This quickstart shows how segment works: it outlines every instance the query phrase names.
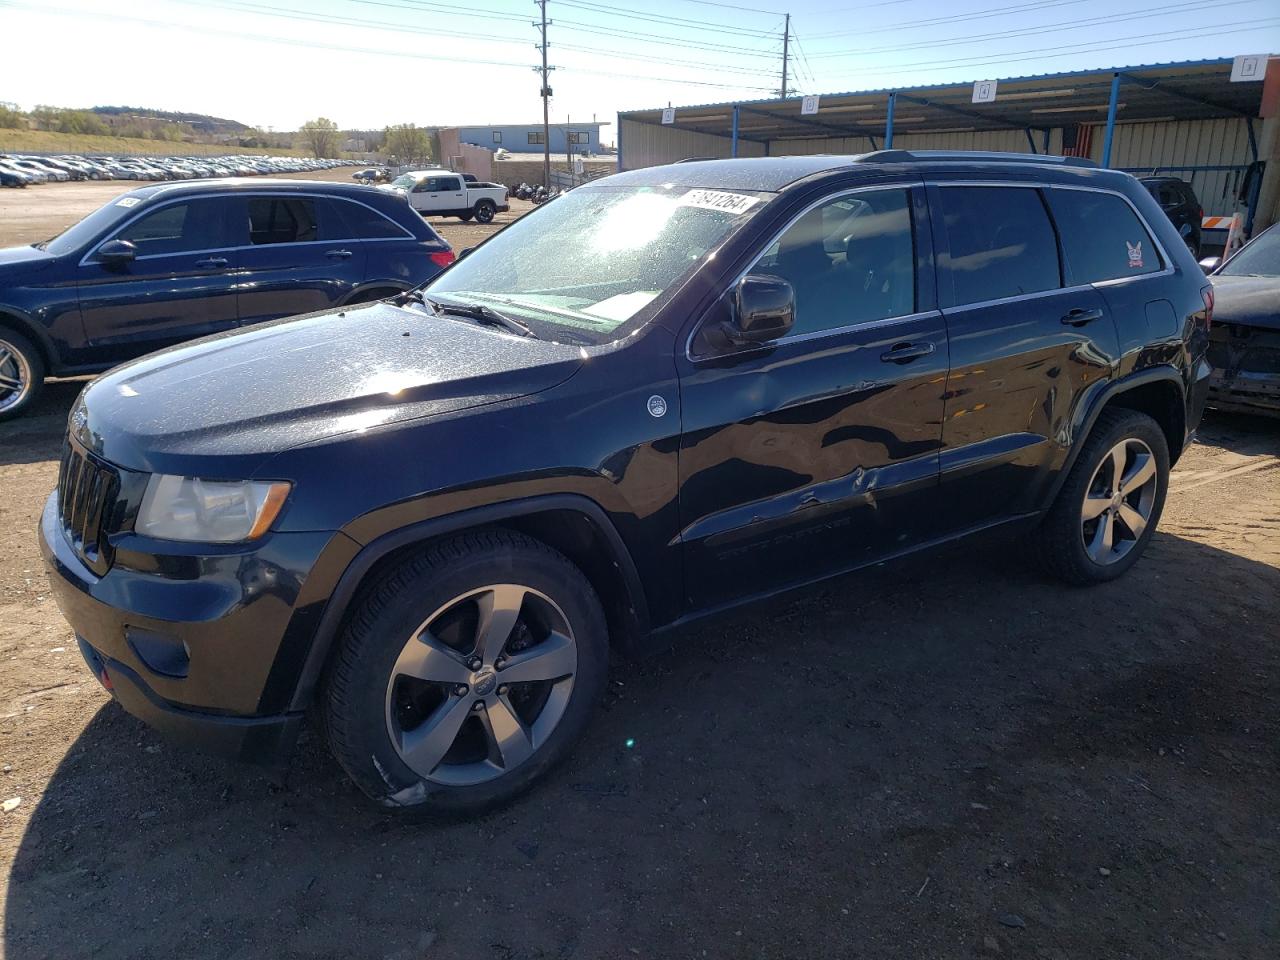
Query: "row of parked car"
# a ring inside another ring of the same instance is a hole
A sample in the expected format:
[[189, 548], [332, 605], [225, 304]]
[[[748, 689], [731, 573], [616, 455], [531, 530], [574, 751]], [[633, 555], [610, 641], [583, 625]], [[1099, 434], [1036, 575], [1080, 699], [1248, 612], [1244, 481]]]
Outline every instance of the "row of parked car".
[[36, 183], [77, 180], [132, 180], [163, 181], [218, 177], [247, 176], [277, 173], [298, 173], [329, 169], [350, 164], [345, 160], [248, 155], [186, 157], [176, 156], [116, 157], [110, 156], [0, 154], [0, 186], [21, 187]]

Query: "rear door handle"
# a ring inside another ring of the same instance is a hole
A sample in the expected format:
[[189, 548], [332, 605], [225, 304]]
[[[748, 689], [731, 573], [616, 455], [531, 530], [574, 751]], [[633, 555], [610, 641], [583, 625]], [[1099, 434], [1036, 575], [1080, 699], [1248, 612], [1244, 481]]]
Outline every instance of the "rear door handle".
[[351, 250], [342, 249], [335, 249], [326, 252], [326, 256], [333, 259], [346, 259], [352, 256]]
[[910, 362], [918, 358], [934, 353], [936, 348], [934, 342], [922, 342], [918, 343], [903, 343], [895, 344], [892, 348], [881, 355], [881, 361], [902, 364]]
[[1082, 326], [1090, 322], [1102, 319], [1103, 315], [1103, 310], [1096, 308], [1088, 309], [1080, 308], [1076, 308], [1071, 310], [1061, 318], [1061, 322], [1067, 325]]
[[210, 257], [196, 261], [195, 265], [200, 268], [211, 269], [226, 267], [228, 263], [227, 258], [217, 257]]

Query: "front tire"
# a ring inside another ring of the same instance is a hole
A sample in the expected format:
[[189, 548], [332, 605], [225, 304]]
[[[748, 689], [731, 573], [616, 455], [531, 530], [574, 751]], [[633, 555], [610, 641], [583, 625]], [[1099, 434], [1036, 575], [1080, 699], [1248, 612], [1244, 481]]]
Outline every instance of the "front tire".
[[1120, 407], [1102, 411], [1047, 516], [1032, 536], [1040, 562], [1050, 574], [1075, 585], [1089, 585], [1117, 579], [1136, 563], [1154, 534], [1167, 494], [1170, 465], [1167, 441], [1162, 428], [1148, 415]]
[[496, 214], [496, 205], [490, 200], [482, 199], [474, 206], [474, 214], [477, 221], [482, 224], [487, 224], [492, 222]]
[[583, 732], [604, 689], [607, 672], [607, 628], [602, 607], [585, 575], [566, 558], [541, 542], [505, 529], [468, 533], [431, 546], [388, 572], [359, 605], [342, 638], [339, 654], [327, 680], [323, 708], [331, 751], [358, 787], [386, 806], [471, 815], [515, 798], [565, 756]]
[[15, 331], [0, 326], [0, 421], [18, 416], [31, 405], [42, 390], [46, 373], [43, 357], [31, 341]]

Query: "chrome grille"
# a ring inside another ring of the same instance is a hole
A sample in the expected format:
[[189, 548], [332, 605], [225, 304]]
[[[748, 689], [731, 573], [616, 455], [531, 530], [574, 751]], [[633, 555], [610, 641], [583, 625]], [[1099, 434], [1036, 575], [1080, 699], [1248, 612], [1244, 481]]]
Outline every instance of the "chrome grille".
[[106, 529], [120, 494], [120, 475], [113, 467], [95, 459], [68, 443], [64, 449], [58, 480], [58, 510], [65, 537], [77, 554], [92, 571], [100, 575], [106, 573], [111, 561]]

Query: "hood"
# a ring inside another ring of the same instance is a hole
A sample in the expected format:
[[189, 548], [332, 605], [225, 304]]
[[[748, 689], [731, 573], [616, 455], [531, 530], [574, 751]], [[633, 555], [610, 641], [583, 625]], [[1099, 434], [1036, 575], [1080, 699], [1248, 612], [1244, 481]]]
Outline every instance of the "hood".
[[0, 248], [0, 275], [7, 279], [18, 274], [24, 275], [41, 270], [53, 262], [56, 258], [47, 252], [31, 246], [19, 247]]
[[1276, 330], [1280, 330], [1280, 277], [1213, 275], [1211, 279], [1215, 296], [1214, 323], [1234, 323]]
[[119, 367], [91, 383], [73, 417], [80, 439], [107, 459], [127, 468], [198, 475], [188, 458], [218, 457], [223, 476], [248, 476], [262, 458], [310, 442], [537, 393], [563, 382], [582, 365], [579, 347], [519, 337], [458, 318], [432, 316], [417, 308], [378, 304], [287, 319], [182, 345]]

